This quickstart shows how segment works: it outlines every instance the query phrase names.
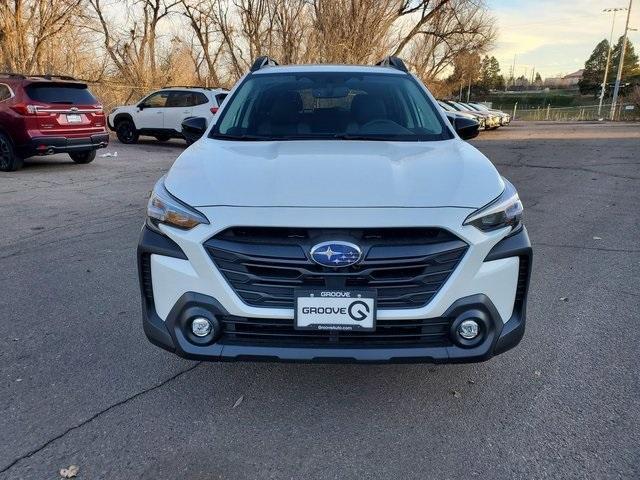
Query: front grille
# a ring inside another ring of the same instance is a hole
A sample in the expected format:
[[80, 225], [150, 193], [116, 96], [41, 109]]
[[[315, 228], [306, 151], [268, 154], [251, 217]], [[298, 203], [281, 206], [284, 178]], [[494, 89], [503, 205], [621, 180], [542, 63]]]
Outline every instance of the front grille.
[[261, 319], [227, 316], [219, 317], [223, 323], [224, 332], [221, 342], [226, 345], [261, 344], [289, 346], [357, 346], [361, 347], [382, 345], [389, 346], [447, 346], [451, 345], [448, 333], [451, 320], [441, 318], [417, 320], [378, 320], [375, 332], [339, 332], [295, 330], [293, 320], [273, 319]]
[[[245, 227], [225, 230], [205, 243], [208, 253], [229, 284], [244, 302], [251, 306], [293, 308], [295, 289], [356, 289], [371, 288], [377, 291], [378, 308], [397, 309], [423, 307], [433, 298], [454, 270], [468, 248], [467, 244], [451, 233], [438, 228], [402, 228], [349, 230], [322, 229], [256, 228]], [[310, 260], [309, 252], [314, 244], [330, 240], [350, 241], [361, 247], [364, 259], [359, 264], [344, 268], [323, 267]]]

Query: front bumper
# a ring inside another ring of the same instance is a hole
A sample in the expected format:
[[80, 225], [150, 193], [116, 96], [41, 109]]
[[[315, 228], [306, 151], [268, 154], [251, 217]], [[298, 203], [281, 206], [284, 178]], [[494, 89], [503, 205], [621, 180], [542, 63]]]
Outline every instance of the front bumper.
[[109, 135], [105, 132], [77, 138], [60, 136], [47, 136], [33, 137], [25, 144], [21, 146], [20, 150], [25, 156], [40, 155], [46, 155], [58, 153], [69, 153], [94, 150], [107, 147], [109, 140]]
[[[471, 347], [458, 344], [452, 332], [450, 342], [437, 346], [413, 345], [395, 345], [321, 346], [305, 344], [295, 345], [289, 344], [239, 343], [224, 335], [215, 343], [203, 344], [191, 336], [188, 327], [189, 321], [196, 314], [218, 319], [230, 317], [239, 320], [257, 320], [260, 315], [266, 321], [276, 318], [292, 320], [292, 313], [245, 306], [240, 311], [222, 294], [207, 292], [192, 277], [198, 274], [187, 269], [185, 279], [176, 278], [181, 285], [179, 297], [169, 300], [170, 309], [165, 304], [167, 292], [159, 283], [166, 282], [167, 274], [159, 261], [165, 260], [186, 266], [194, 255], [194, 247], [186, 243], [182, 247], [173, 239], [144, 227], [138, 248], [138, 263], [143, 304], [143, 325], [145, 333], [152, 343], [186, 358], [217, 361], [238, 360], [368, 363], [421, 362], [439, 363], [484, 361], [517, 345], [524, 334], [526, 314], [526, 300], [530, 276], [532, 252], [527, 232], [524, 227], [514, 234], [502, 236], [481, 253], [482, 267], [491, 266], [496, 285], [502, 283], [499, 267], [517, 259], [517, 281], [515, 277], [510, 303], [512, 308], [505, 310], [504, 301], [499, 294], [492, 294], [492, 290], [458, 297], [454, 301], [444, 300], [447, 307], [438, 313], [437, 308], [444, 301], [435, 299], [429, 305], [437, 315], [422, 315], [410, 312], [401, 317], [399, 312], [379, 311], [379, 318], [387, 317], [387, 322], [397, 318], [420, 318], [426, 321], [454, 323], [464, 312], [475, 311], [483, 320], [483, 337], [480, 343]], [[483, 276], [482, 283], [491, 282], [491, 278]]]

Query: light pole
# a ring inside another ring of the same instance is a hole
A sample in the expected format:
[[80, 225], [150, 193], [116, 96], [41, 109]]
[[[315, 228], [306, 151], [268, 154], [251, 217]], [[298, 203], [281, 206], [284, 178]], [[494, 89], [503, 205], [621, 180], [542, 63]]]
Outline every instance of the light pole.
[[629, 27], [629, 23], [633, 0], [629, 0], [629, 4], [628, 8], [623, 41], [622, 44], [622, 48], [620, 54], [620, 58], [614, 91], [613, 95], [610, 115], [610, 119], [614, 121], [615, 112], [619, 90], [622, 74], [623, 65], [625, 54], [627, 42], [627, 36]]
[[601, 90], [598, 109], [598, 117], [600, 117], [603, 101], [605, 94], [607, 80], [610, 63], [611, 55], [613, 48], [612, 44], [616, 13], [620, 11], [628, 10], [625, 8], [610, 8], [602, 10], [605, 12], [613, 12], [613, 16], [607, 58], [603, 81], [601, 86]]

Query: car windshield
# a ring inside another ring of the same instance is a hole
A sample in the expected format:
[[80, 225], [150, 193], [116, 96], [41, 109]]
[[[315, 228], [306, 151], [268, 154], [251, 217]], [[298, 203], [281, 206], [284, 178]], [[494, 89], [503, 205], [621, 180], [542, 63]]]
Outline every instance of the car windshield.
[[452, 101], [448, 101], [448, 104], [458, 111], [467, 111], [468, 109], [464, 107], [460, 104], [456, 102]]
[[265, 73], [250, 75], [236, 90], [210, 134], [212, 138], [232, 140], [282, 140], [315, 139], [424, 141], [446, 140], [453, 137], [433, 103], [418, 82], [408, 75], [356, 72], [302, 72], [298, 73]]
[[473, 111], [479, 111], [479, 109], [471, 104], [463, 103], [462, 105], [468, 109], [466, 110]]
[[45, 103], [54, 104], [91, 105], [99, 103], [91, 94], [85, 85], [79, 84], [63, 84], [47, 83], [37, 84], [38, 83], [26, 86], [26, 93], [32, 100]]
[[455, 112], [456, 110], [451, 106], [446, 103], [439, 101], [438, 100], [439, 105], [445, 110], [451, 112]]

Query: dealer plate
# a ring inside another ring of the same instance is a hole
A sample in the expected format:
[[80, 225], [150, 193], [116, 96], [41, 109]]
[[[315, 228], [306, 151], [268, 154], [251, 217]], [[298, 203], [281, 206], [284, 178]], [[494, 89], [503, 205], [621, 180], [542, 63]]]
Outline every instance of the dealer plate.
[[340, 331], [374, 331], [376, 322], [376, 290], [308, 290], [304, 291], [300, 290], [295, 292], [295, 328], [301, 330]]

